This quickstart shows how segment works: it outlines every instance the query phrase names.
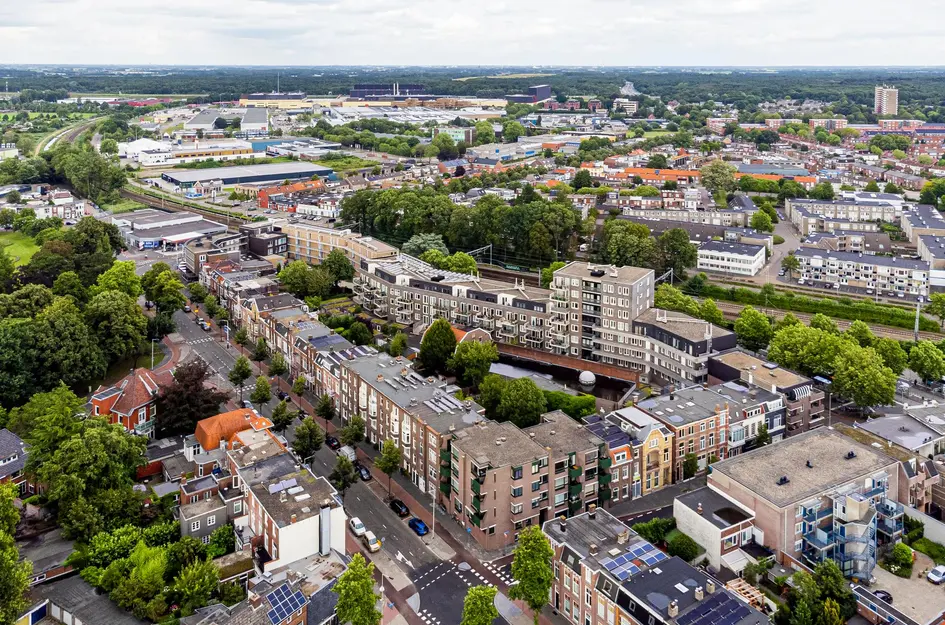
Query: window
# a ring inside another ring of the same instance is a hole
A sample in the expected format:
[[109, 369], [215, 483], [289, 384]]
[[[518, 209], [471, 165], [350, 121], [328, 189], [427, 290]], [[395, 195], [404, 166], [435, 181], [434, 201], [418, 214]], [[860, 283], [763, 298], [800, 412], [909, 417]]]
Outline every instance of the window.
[[523, 488], [521, 486], [517, 487], [513, 487], [511, 490], [511, 495], [513, 498], [522, 496], [523, 492]]
[[537, 491], [541, 488], [541, 484], [542, 484], [541, 480], [536, 481], [532, 482], [531, 488], [532, 492], [536, 492]]
[[242, 509], [242, 502], [238, 500], [234, 504], [234, 513], [237, 514], [241, 513]]
[[191, 525], [191, 530], [194, 531], [198, 531], [200, 528], [200, 522], [198, 519], [197, 521], [193, 521]]
[[215, 525], [215, 515], [210, 515], [207, 519], [206, 525], [209, 527]]
[[523, 475], [523, 471], [521, 466], [517, 466], [519, 467], [513, 467], [512, 470], [512, 479], [515, 480], [521, 479]]
[[201, 540], [203, 544], [209, 544], [211, 536], [209, 535], [205, 535], [201, 537]]
[[523, 504], [519, 503], [516, 503], [511, 505], [511, 513], [513, 514], [517, 514], [522, 512], [523, 508]]
[[614, 454], [614, 463], [619, 464], [625, 462], [627, 459], [627, 454], [624, 450], [624, 452], [619, 452]]

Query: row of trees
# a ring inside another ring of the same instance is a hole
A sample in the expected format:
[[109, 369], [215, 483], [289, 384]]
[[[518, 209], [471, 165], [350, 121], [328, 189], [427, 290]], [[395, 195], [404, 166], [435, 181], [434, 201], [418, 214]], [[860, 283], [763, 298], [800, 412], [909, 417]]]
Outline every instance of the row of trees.
[[319, 265], [311, 266], [301, 260], [291, 261], [279, 272], [278, 276], [283, 288], [302, 300], [313, 297], [325, 298], [336, 289], [339, 281], [350, 280], [354, 277], [354, 267], [341, 249], [333, 249]]
[[600, 254], [601, 261], [618, 266], [630, 266], [654, 269], [658, 276], [672, 269], [677, 279], [685, 278], [687, 269], [695, 266], [697, 261], [697, 247], [690, 242], [689, 233], [680, 227], [667, 230], [658, 237], [653, 237], [648, 227], [644, 224], [621, 220], [611, 219], [605, 223], [601, 239]]

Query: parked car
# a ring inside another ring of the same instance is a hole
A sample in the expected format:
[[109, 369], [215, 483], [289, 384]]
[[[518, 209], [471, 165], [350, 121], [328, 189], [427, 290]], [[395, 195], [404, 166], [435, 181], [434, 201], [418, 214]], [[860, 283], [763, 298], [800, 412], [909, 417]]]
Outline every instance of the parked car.
[[359, 537], [365, 534], [367, 530], [363, 524], [358, 517], [352, 517], [349, 521], [349, 525], [351, 529], [355, 536]]
[[299, 420], [304, 422], [307, 417], [308, 419], [308, 417], [307, 413], [302, 410], [297, 411], [298, 418]]
[[379, 551], [381, 547], [381, 543], [376, 537], [372, 531], [366, 531], [361, 537], [362, 541], [370, 552], [375, 552]]
[[940, 565], [933, 568], [927, 575], [927, 580], [935, 584], [942, 584], [945, 580], [945, 565]]
[[410, 515], [409, 509], [400, 499], [394, 499], [390, 502], [389, 507], [402, 518], [406, 517]]
[[182, 310], [186, 313], [188, 313], [192, 312], [190, 305], [185, 305], [184, 309]]
[[419, 536], [424, 536], [430, 531], [423, 521], [415, 517], [408, 520], [408, 526]]
[[885, 590], [880, 589], [873, 591], [874, 595], [881, 600], [889, 604], [893, 604], [893, 599], [892, 594]]
[[339, 439], [329, 435], [325, 437], [325, 442], [328, 447], [332, 450], [336, 450], [340, 449], [341, 445]]
[[211, 331], [211, 327], [209, 323], [205, 322], [203, 322], [198, 325], [203, 329], [203, 330], [208, 332]]
[[347, 446], [340, 447], [337, 451], [338, 456], [343, 456], [353, 463], [355, 462], [357, 458], [355, 449], [353, 447], [345, 445]]
[[252, 404], [249, 399], [246, 399], [242, 400], [242, 407], [245, 409], [251, 409], [253, 408]]
[[359, 464], [355, 466], [355, 469], [358, 473], [362, 481], [369, 481], [372, 479], [372, 475], [368, 469], [362, 465]]
[[278, 398], [280, 401], [285, 400], [290, 396], [287, 392], [280, 390], [277, 394]]

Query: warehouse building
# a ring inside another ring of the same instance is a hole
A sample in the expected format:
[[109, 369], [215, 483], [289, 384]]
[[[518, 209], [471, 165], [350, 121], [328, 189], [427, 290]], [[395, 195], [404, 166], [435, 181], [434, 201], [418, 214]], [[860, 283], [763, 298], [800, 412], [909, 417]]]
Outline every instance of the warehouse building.
[[170, 213], [154, 209], [144, 209], [112, 217], [112, 223], [119, 228], [129, 248], [137, 249], [174, 248], [192, 240], [226, 232], [226, 226], [206, 219], [199, 215], [187, 212]]
[[301, 180], [310, 179], [316, 175], [322, 178], [332, 175], [333, 169], [307, 162], [287, 162], [283, 163], [248, 166], [220, 167], [216, 168], [167, 172], [162, 175], [162, 179], [184, 189], [190, 189], [199, 182], [207, 182], [213, 180], [221, 180], [224, 186], [228, 186], [239, 183], [264, 182], [280, 182], [284, 180]]

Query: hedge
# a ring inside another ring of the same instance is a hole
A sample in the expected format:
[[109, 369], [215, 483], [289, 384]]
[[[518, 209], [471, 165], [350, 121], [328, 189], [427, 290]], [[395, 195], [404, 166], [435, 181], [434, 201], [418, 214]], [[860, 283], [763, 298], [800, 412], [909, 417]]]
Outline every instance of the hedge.
[[591, 395], [581, 394], [575, 396], [562, 391], [544, 391], [545, 400], [546, 400], [547, 411], [561, 410], [574, 419], [579, 420], [583, 417], [596, 412], [596, 398]]
[[915, 550], [921, 552], [933, 559], [936, 564], [945, 564], [945, 546], [923, 537], [914, 541], [911, 546]]

